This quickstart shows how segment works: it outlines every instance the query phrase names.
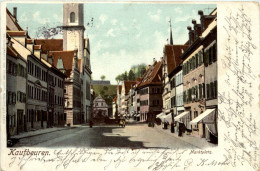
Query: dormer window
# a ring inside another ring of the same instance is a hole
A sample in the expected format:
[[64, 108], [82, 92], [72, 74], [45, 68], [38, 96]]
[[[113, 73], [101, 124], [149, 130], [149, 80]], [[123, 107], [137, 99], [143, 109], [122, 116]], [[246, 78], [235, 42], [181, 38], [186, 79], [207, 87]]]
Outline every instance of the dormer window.
[[70, 14], [70, 23], [75, 23], [75, 14], [76, 13], [72, 12]]

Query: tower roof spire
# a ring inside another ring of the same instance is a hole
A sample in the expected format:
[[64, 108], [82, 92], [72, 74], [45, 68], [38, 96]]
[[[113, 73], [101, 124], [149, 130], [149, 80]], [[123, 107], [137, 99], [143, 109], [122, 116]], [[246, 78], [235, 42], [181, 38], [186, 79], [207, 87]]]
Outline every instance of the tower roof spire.
[[170, 45], [173, 45], [173, 39], [172, 34], [171, 21], [171, 17], [169, 22], [170, 24]]

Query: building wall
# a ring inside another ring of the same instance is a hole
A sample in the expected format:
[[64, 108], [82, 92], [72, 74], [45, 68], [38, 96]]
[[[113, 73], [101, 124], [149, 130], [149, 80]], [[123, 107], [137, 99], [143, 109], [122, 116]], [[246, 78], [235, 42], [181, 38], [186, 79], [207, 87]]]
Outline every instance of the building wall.
[[[144, 94], [140, 93], [140, 115], [141, 113], [140, 121], [152, 120], [155, 119], [156, 114], [161, 113], [162, 111], [163, 102], [162, 99], [162, 87], [161, 85], [155, 86], [150, 85], [149, 87], [145, 87], [141, 89], [140, 88], [140, 92], [145, 89], [148, 89], [148, 93], [146, 94]], [[148, 103], [144, 105], [143, 104], [144, 101], [148, 101]]]
[[[213, 62], [206, 67], [205, 65], [205, 84], [207, 88], [207, 84], [214, 83], [217, 79], [217, 61], [215, 61]], [[218, 105], [218, 103], [217, 98], [211, 98], [212, 99], [207, 98], [206, 101], [206, 106], [211, 106]], [[208, 50], [210, 48], [215, 44], [216, 46], [216, 41], [213, 41], [213, 42], [209, 44], [210, 45], [206, 47], [204, 51]], [[206, 90], [206, 97], [208, 97], [207, 92]], [[215, 96], [217, 97], [217, 95]]]
[[[205, 73], [205, 68], [203, 62], [201, 65], [196, 68], [192, 70], [187, 74], [186, 73], [183, 77], [183, 88], [187, 93], [187, 90], [193, 87], [199, 86], [199, 84], [203, 85], [205, 82], [204, 83]], [[184, 103], [184, 107], [186, 111], [190, 111], [190, 115], [189, 117], [190, 121], [192, 120], [205, 111], [205, 99], [203, 95], [203, 97], [200, 99], [194, 99], [189, 102]], [[190, 127], [191, 130], [192, 128], [192, 134], [196, 136], [202, 137], [203, 135], [203, 126], [201, 123], [197, 125], [191, 125], [191, 128], [189, 125], [186, 127]], [[198, 53], [202, 51], [203, 47], [202, 45], [195, 50], [194, 51], [189, 57], [185, 59], [183, 63], [185, 63]], [[202, 88], [202, 94], [204, 95], [204, 91]], [[198, 89], [198, 93], [199, 95], [199, 91]]]
[[[26, 95], [26, 75], [21, 77], [18, 73], [16, 65], [22, 65], [25, 69], [26, 71], [26, 62], [20, 59], [15, 58], [8, 55], [7, 56], [7, 83], [6, 81], [7, 87], [6, 97], [7, 103], [7, 113], [8, 128], [10, 135], [14, 135], [24, 131], [26, 130], [24, 123], [26, 118], [25, 119], [26, 107], [26, 99], [21, 99], [19, 98], [21, 94]], [[16, 70], [15, 74], [11, 72], [10, 74], [9, 69], [10, 68], [12, 68]], [[13, 65], [11, 67], [9, 63]]]
[[116, 114], [116, 102], [113, 102], [112, 107], [112, 117], [115, 118]]
[[124, 115], [125, 113], [126, 107], [127, 109], [127, 104], [125, 100], [126, 99], [125, 88], [124, 82], [122, 83], [121, 98], [121, 109], [120, 114]]
[[176, 108], [177, 112], [176, 110], [177, 114], [176, 112], [177, 115], [183, 112], [184, 111], [183, 96], [183, 76], [182, 72], [183, 73], [181, 69], [176, 75]]
[[171, 92], [170, 85], [170, 80], [168, 76], [169, 72], [168, 74], [167, 58], [166, 60], [167, 57], [165, 53], [164, 55], [164, 59], [163, 62], [164, 64], [162, 68], [163, 84], [164, 85], [163, 88], [162, 98], [163, 102], [163, 112], [165, 113], [170, 110], [171, 106], [171, 94], [170, 96]]
[[[48, 89], [47, 88], [47, 80], [46, 76], [48, 72], [48, 67], [45, 65], [35, 57], [29, 55], [28, 60], [28, 67], [27, 65], [28, 73], [28, 89], [31, 89], [31, 93], [33, 90], [32, 96], [28, 96], [27, 113], [27, 125], [31, 126], [27, 128], [30, 130], [31, 129], [35, 129], [46, 128], [47, 126], [47, 99], [41, 99], [43, 98], [41, 90], [42, 91], [43, 91], [47, 94]], [[39, 75], [40, 77], [35, 76], [36, 70], [36, 65], [41, 71]], [[36, 92], [35, 90], [36, 88], [40, 90], [38, 93], [38, 99], [35, 93]], [[45, 73], [45, 80], [42, 78]], [[33, 64], [33, 67], [31, 67], [31, 64]], [[32, 69], [32, 72], [29, 71]], [[46, 94], [45, 97], [46, 98]]]
[[54, 125], [57, 126], [64, 126], [66, 121], [64, 115], [64, 87], [63, 89], [64, 79], [61, 77], [60, 77], [54, 73], [53, 74], [57, 81], [55, 82], [54, 93], [56, 100], [54, 107]]

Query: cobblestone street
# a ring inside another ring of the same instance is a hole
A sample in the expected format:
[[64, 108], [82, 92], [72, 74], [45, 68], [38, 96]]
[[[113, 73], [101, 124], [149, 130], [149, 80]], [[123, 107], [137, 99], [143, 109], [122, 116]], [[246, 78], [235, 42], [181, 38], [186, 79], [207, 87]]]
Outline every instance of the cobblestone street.
[[[133, 148], [188, 148], [190, 149], [199, 148], [193, 140], [185, 141], [188, 137], [176, 137], [169, 133], [169, 130], [163, 130], [158, 126], [153, 128], [146, 125], [148, 124], [129, 124], [124, 128], [122, 128], [117, 125], [97, 125], [92, 128], [86, 125], [81, 125], [72, 128], [59, 130], [58, 131], [22, 138], [19, 141], [14, 147], [24, 146], [47, 147], [87, 147], [102, 148], [106, 147]], [[196, 141], [197, 137], [190, 137]], [[207, 145], [205, 143], [205, 148]]]

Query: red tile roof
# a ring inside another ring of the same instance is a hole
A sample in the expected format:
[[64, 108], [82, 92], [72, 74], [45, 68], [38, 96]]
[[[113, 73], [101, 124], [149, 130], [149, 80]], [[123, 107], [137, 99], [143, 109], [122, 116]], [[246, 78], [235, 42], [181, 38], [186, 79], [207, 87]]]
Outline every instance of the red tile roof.
[[186, 45], [165, 45], [165, 53], [167, 62], [167, 66], [168, 72], [169, 73], [179, 65], [182, 61], [181, 56], [184, 51], [190, 46]]
[[47, 51], [62, 51], [63, 49], [63, 39], [35, 39], [35, 44], [37, 45], [41, 45], [42, 47], [42, 52], [43, 54], [47, 54]]
[[162, 62], [160, 61], [156, 63], [155, 64], [155, 65], [150, 66], [145, 73], [142, 78], [142, 80], [138, 85], [138, 87], [140, 87], [153, 84], [162, 84]]
[[135, 85], [136, 83], [136, 81], [124, 81], [125, 90], [125, 94], [128, 94], [131, 87]]
[[11, 31], [7, 30], [6, 33], [11, 36], [26, 36], [26, 32], [24, 31]]
[[26, 39], [26, 43], [29, 44], [33, 44], [33, 40], [31, 39]]
[[73, 61], [74, 51], [50, 51], [49, 53], [49, 57], [53, 55], [54, 59], [53, 64], [56, 68], [57, 66], [57, 62], [59, 58], [62, 58], [64, 67], [66, 69], [66, 73], [67, 77], [69, 77], [72, 70], [72, 65]]
[[35, 45], [33, 46], [34, 50], [41, 50], [41, 45]]

